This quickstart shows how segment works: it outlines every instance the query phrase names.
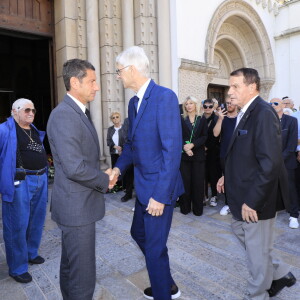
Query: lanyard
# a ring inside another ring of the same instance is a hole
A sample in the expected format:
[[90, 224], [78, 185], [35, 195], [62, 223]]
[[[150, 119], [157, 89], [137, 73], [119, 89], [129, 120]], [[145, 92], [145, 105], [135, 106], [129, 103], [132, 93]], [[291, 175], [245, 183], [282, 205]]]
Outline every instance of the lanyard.
[[190, 144], [193, 136], [194, 129], [197, 121], [198, 116], [197, 115], [194, 121], [194, 124], [193, 125], [191, 134], [189, 142]]

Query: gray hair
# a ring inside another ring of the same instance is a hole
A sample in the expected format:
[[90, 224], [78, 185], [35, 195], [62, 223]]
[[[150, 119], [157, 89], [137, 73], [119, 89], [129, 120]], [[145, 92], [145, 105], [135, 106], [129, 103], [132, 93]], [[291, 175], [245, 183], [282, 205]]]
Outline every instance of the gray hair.
[[149, 77], [149, 60], [143, 48], [142, 48], [138, 46], [132, 46], [119, 54], [116, 59], [116, 63], [121, 65], [125, 67], [128, 66], [133, 65], [143, 76], [148, 77]]
[[12, 105], [11, 115], [13, 115], [13, 110], [17, 111], [17, 112], [22, 109], [25, 105], [29, 103], [33, 105], [34, 106], [33, 102], [31, 100], [24, 98], [20, 98], [16, 100]]
[[190, 100], [191, 101], [195, 103], [196, 109], [196, 115], [200, 116], [201, 115], [200, 112], [200, 104], [198, 100], [197, 98], [196, 100], [196, 98], [192, 96], [188, 96], [182, 103], [182, 105], [183, 117], [186, 118], [187, 116], [188, 115], [186, 110], [185, 107], [186, 102]]

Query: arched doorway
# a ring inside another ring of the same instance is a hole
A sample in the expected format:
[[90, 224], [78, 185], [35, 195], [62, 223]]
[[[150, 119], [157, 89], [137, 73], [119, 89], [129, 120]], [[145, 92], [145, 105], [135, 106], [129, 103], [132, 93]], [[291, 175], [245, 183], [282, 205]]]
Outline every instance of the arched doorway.
[[230, 0], [222, 3], [215, 12], [210, 24], [206, 40], [206, 63], [211, 66], [215, 66], [218, 71], [213, 77], [210, 83], [224, 85], [228, 84], [228, 80], [230, 72], [241, 67], [251, 67], [257, 69], [260, 75], [262, 84], [261, 95], [267, 99], [270, 90], [275, 81], [275, 72], [274, 61], [271, 44], [266, 30], [260, 18], [254, 9], [244, 1], [238, 0]]

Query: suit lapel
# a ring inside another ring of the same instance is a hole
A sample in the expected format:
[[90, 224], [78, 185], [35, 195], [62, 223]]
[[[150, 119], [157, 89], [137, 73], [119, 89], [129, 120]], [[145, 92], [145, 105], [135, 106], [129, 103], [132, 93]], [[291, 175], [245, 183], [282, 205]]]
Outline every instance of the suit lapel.
[[66, 95], [64, 99], [65, 103], [72, 107], [79, 115], [79, 116], [84, 124], [87, 126], [91, 133], [97, 146], [99, 152], [100, 150], [100, 149], [98, 137], [96, 130], [94, 126], [87, 117], [76, 103], [67, 95]]
[[[147, 88], [143, 98], [137, 114], [134, 119], [132, 130], [132, 136], [134, 135], [136, 128], [141, 119], [146, 108], [148, 104], [148, 99], [149, 101], [151, 91], [153, 87], [155, 84], [153, 80], [151, 80]], [[134, 105], [132, 104], [133, 109], [134, 109]]]
[[246, 111], [235, 129], [233, 133], [229, 144], [227, 149], [226, 156], [227, 156], [238, 134], [238, 132], [239, 130], [244, 128], [245, 124], [247, 121], [247, 120], [251, 114], [252, 111], [255, 107], [257, 103], [261, 100], [264, 101], [258, 96], [251, 104]]

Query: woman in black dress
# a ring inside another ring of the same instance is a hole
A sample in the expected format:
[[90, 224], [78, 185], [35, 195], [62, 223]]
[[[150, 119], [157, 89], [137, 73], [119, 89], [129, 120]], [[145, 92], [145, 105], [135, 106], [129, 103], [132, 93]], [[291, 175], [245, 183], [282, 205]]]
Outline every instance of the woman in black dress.
[[199, 112], [199, 104], [196, 98], [190, 96], [185, 99], [182, 105], [183, 113], [181, 121], [182, 125], [183, 145], [181, 164], [180, 168], [185, 188], [185, 193], [180, 198], [180, 213], [187, 214], [193, 210], [194, 215], [201, 216], [203, 211], [205, 168], [205, 144], [207, 137], [207, 124], [206, 119], [201, 116]]

